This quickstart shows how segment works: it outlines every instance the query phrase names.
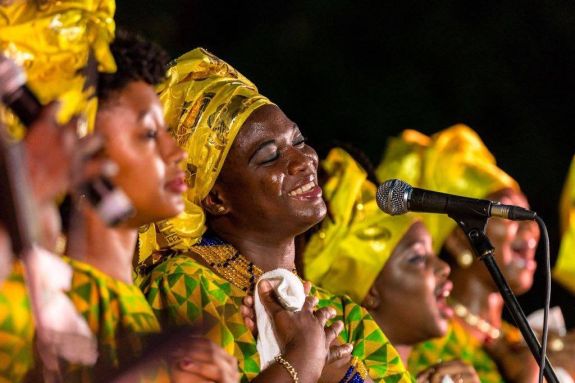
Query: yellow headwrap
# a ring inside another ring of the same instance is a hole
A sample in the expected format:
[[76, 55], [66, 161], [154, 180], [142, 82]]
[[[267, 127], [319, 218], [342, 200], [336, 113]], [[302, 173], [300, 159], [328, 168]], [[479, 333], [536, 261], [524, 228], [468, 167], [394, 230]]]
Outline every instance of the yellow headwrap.
[[[485, 198], [490, 194], [505, 188], [519, 189], [518, 183], [497, 166], [495, 159], [475, 131], [465, 125], [459, 124], [439, 132], [430, 137], [413, 130], [405, 130], [399, 137], [390, 139], [382, 162], [375, 171], [380, 181], [396, 178], [403, 180], [412, 186], [447, 193], [477, 198]], [[437, 253], [457, 223], [445, 215], [435, 214], [422, 214], [423, 220], [432, 235], [434, 249]]]
[[[108, 45], [114, 39], [115, 25], [113, 18], [116, 3], [112, 0], [58, 0], [30, 1], [16, 1], [10, 6], [0, 6], [0, 50], [24, 67], [28, 78], [28, 84], [43, 104], [56, 99], [61, 100], [60, 122], [66, 122], [72, 116], [80, 113], [86, 116], [87, 125], [81, 133], [85, 133], [92, 128], [97, 105], [93, 89], [84, 89], [85, 78], [80, 72], [87, 64], [90, 51], [93, 51], [100, 72], [113, 72], [117, 69]], [[22, 136], [22, 130], [15, 117], [7, 114], [2, 117], [16, 136]]]
[[176, 59], [168, 71], [166, 82], [158, 88], [167, 121], [179, 146], [187, 152], [186, 175], [188, 190], [185, 195], [186, 207], [184, 213], [173, 219], [151, 225], [140, 233], [140, 263], [150, 256], [159, 246], [156, 239], [156, 225], [163, 234], [171, 249], [185, 250], [197, 242], [205, 231], [205, 217], [201, 202], [213, 187], [235, 138], [238, 132], [248, 117], [258, 108], [271, 102], [259, 93], [255, 85], [224, 61], [198, 47]]
[[572, 292], [575, 293], [575, 155], [572, 160], [567, 179], [563, 189], [560, 204], [560, 214], [562, 238], [558, 258], [553, 271], [553, 275], [556, 280], [560, 282]]
[[311, 236], [304, 253], [304, 269], [306, 278], [336, 294], [347, 294], [357, 302], [362, 302], [399, 241], [416, 219], [412, 214], [393, 217], [384, 213], [378, 208], [376, 200], [376, 186], [367, 179], [367, 174], [348, 153], [338, 148], [332, 150], [322, 164], [329, 177], [323, 188], [324, 196], [329, 207], [330, 214], [322, 222], [320, 230]]

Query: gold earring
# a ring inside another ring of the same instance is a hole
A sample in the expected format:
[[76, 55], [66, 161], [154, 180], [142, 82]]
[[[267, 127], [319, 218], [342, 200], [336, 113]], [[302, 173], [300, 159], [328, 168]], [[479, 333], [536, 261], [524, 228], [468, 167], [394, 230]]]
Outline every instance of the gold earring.
[[220, 206], [217, 207], [216, 210], [217, 213], [221, 213], [225, 211], [225, 208], [224, 207], [220, 205]]
[[466, 268], [470, 267], [474, 260], [473, 253], [469, 250], [463, 250], [457, 254], [456, 259], [457, 264], [462, 268]]

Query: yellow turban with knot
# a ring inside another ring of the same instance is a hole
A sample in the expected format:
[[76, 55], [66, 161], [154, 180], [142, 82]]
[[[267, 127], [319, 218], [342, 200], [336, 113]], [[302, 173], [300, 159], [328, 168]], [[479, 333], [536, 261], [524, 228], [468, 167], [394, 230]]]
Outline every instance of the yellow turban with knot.
[[[91, 53], [100, 72], [113, 72], [117, 69], [108, 45], [114, 39], [115, 25], [113, 18], [115, 10], [115, 2], [111, 0], [59, 0], [25, 1], [17, 0], [10, 5], [0, 5], [0, 50], [23, 67], [27, 75], [29, 86], [43, 104], [56, 99], [60, 99], [61, 107], [58, 118], [61, 123], [68, 121], [73, 115], [82, 114], [87, 118], [79, 133], [86, 134], [93, 126], [97, 105], [94, 86], [88, 86], [83, 71], [87, 66]], [[16, 118], [4, 109], [1, 116], [14, 135], [18, 137], [22, 136], [23, 130]]]
[[199, 241], [205, 230], [205, 216], [201, 203], [213, 187], [236, 136], [245, 121], [257, 108], [272, 103], [265, 97], [260, 95], [256, 86], [227, 63], [201, 48], [197, 48], [176, 59], [168, 70], [167, 79], [158, 89], [167, 123], [179, 146], [184, 149], [188, 156], [185, 166], [188, 189], [185, 195], [186, 210], [179, 216], [142, 229], [140, 233], [140, 262], [145, 261], [152, 253], [160, 248], [156, 238], [156, 226], [162, 233], [170, 249], [185, 250]]
[[328, 206], [329, 213], [322, 223], [320, 229], [312, 235], [305, 249], [303, 258], [305, 278], [337, 294], [347, 294], [357, 302], [362, 302], [398, 243], [416, 220], [415, 216], [409, 214], [393, 217], [384, 213], [378, 208], [376, 200], [376, 186], [367, 179], [367, 174], [348, 153], [338, 147], [331, 150], [326, 159], [321, 163], [328, 177], [322, 189]]
[[562, 236], [558, 259], [554, 268], [553, 273], [554, 278], [568, 288], [575, 294], [575, 155], [572, 160], [566, 182], [564, 186], [560, 202], [560, 208], [561, 230]]
[[[415, 187], [474, 198], [484, 198], [497, 191], [508, 188], [520, 190], [517, 182], [497, 166], [495, 159], [475, 131], [465, 125], [459, 124], [436, 133], [430, 137], [413, 130], [405, 130], [399, 137], [390, 139], [382, 161], [376, 171], [377, 177], [382, 182], [389, 179], [400, 179]], [[432, 236], [434, 250], [438, 252], [456, 225], [455, 221], [445, 215], [437, 214], [422, 214], [424, 222]]]

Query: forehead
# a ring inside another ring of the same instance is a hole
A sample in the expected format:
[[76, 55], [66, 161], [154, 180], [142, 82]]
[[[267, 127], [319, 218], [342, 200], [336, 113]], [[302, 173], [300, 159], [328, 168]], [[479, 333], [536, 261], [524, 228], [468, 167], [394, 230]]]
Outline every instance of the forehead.
[[401, 241], [405, 243], [424, 242], [431, 242], [431, 236], [429, 232], [425, 226], [421, 221], [415, 221], [407, 231]]
[[131, 110], [137, 112], [144, 112], [144, 111], [156, 109], [161, 106], [159, 99], [152, 86], [146, 82], [140, 81], [135, 81], [129, 83], [119, 90], [115, 91], [103, 105], [103, 110], [108, 110], [112, 108], [121, 108], [125, 110]]
[[243, 124], [235, 139], [231, 150], [240, 152], [252, 150], [253, 148], [266, 141], [280, 139], [288, 135], [292, 135], [296, 126], [282, 111], [277, 105], [264, 105], [253, 112]]
[[[138, 81], [130, 83], [120, 90], [114, 92], [107, 101], [98, 108], [98, 119], [105, 119], [120, 120], [132, 123], [140, 121], [142, 122], [157, 123], [163, 124], [163, 117], [162, 108], [159, 99], [151, 85], [141, 81]], [[97, 124], [96, 129], [106, 128], [107, 125]]]
[[501, 203], [510, 205], [514, 205], [519, 206], [525, 208], [529, 208], [529, 204], [526, 196], [521, 192], [508, 188], [509, 189], [504, 189], [494, 193], [490, 195], [488, 199], [494, 200]]

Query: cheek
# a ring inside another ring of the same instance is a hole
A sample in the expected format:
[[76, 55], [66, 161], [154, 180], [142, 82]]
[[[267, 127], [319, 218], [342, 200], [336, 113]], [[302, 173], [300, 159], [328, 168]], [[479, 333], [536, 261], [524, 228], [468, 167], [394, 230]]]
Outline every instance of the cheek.
[[510, 256], [508, 249], [512, 242], [513, 238], [517, 231], [517, 226], [512, 223], [512, 224], [495, 221], [488, 224], [486, 232], [488, 237], [492, 243], [496, 251], [496, 257], [505, 262], [510, 261]]
[[282, 188], [283, 182], [285, 178], [285, 174], [272, 174], [268, 182], [265, 182], [265, 180], [262, 180], [262, 184], [267, 190], [267, 191], [271, 192], [275, 195], [282, 196], [283, 194], [283, 190]]

